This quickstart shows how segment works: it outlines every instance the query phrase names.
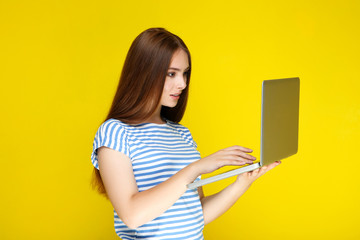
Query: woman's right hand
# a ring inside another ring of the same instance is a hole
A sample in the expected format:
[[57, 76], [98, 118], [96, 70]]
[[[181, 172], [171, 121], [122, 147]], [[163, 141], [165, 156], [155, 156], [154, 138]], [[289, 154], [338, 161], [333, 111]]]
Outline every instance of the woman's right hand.
[[193, 163], [194, 167], [196, 167], [198, 175], [210, 173], [224, 166], [229, 166], [227, 165], [236, 166], [241, 166], [247, 164], [252, 164], [256, 158], [248, 154], [252, 152], [251, 149], [240, 146], [235, 145], [218, 151]]

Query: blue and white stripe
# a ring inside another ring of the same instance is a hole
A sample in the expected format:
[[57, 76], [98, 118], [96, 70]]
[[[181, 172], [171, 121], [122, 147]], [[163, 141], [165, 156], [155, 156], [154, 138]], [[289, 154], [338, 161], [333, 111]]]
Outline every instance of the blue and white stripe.
[[[135, 125], [129, 125], [115, 119], [109, 119], [100, 126], [95, 136], [91, 158], [94, 166], [98, 169], [97, 149], [102, 146], [108, 147], [126, 154], [131, 159], [136, 182], [138, 186], [139, 191], [144, 191], [151, 188], [168, 179], [180, 170], [196, 160], [200, 159], [200, 153], [196, 150], [197, 146], [193, 140], [190, 131], [185, 127], [179, 124], [168, 121], [164, 124], [146, 123]], [[187, 190], [169, 209], [156, 219], [135, 229], [130, 229], [125, 225], [114, 210], [114, 224], [117, 235], [124, 239], [157, 239], [161, 240], [166, 239], [203, 239], [202, 231], [204, 226], [202, 208], [196, 188], [195, 190]]]

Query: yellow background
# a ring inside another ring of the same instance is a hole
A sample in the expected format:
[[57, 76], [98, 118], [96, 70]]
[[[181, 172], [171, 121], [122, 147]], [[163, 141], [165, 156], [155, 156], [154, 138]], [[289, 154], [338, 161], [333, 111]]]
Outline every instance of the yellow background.
[[[301, 91], [299, 153], [259, 179], [231, 210], [204, 228], [205, 239], [360, 239], [360, 159], [359, 155], [360, 123], [359, 71], [360, 43], [360, 2], [355, 0], [257, 1], [127, 1], [113, 0], [91, 1], [10, 1], [0, 0], [0, 36], [1, 168], [1, 206], [0, 239], [118, 239], [113, 229], [113, 216], [111, 204], [91, 190], [89, 184], [92, 168], [90, 156], [94, 134], [110, 107], [125, 56], [132, 41], [140, 32], [150, 27], [164, 27], [183, 38], [192, 53], [193, 69], [190, 98], [187, 111], [182, 123], [190, 129], [202, 155], [206, 156], [222, 148], [237, 144], [252, 148], [257, 158], [260, 150], [260, 92], [262, 80], [298, 76], [301, 80]], [[205, 186], [205, 193], [210, 194], [221, 189], [231, 182], [233, 178]]]

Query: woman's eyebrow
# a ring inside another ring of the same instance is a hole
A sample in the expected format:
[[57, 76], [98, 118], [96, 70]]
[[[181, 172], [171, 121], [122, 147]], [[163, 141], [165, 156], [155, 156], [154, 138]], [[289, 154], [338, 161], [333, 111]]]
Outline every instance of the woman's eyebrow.
[[[170, 67], [169, 70], [181, 71], [181, 69], [173, 67]], [[189, 67], [187, 67], [184, 71], [186, 72], [187, 71], [191, 68]]]

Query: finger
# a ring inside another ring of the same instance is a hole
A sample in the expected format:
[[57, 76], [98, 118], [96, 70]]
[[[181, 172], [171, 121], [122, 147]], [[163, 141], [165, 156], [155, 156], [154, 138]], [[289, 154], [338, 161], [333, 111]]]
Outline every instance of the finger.
[[232, 150], [224, 152], [226, 154], [230, 154], [242, 157], [243, 158], [254, 161], [255, 159], [256, 161], [256, 157], [253, 156], [243, 152], [244, 151], [238, 150]]
[[253, 150], [248, 148], [237, 145], [236, 145], [223, 149], [226, 150], [233, 150], [235, 149], [240, 150], [244, 152], [253, 152]]
[[265, 174], [269, 169], [268, 166], [265, 166], [261, 167], [259, 174], [259, 176], [261, 176]]
[[264, 170], [265, 172], [264, 173], [272, 169], [277, 166], [281, 163], [281, 161], [277, 161], [275, 162], [270, 164], [263, 167], [261, 168], [266, 168]]
[[223, 160], [223, 162], [222, 166], [241, 166], [246, 164], [246, 162], [233, 159], [225, 159], [227, 160]]
[[262, 168], [258, 168], [253, 171], [251, 172], [255, 175], [258, 175], [261, 169]]
[[281, 165], [281, 161], [277, 161], [268, 165], [268, 170], [270, 170], [279, 165], [280, 163]]
[[222, 159], [231, 160], [238, 161], [244, 164], [253, 164], [253, 160], [251, 160], [235, 155], [225, 155], [227, 156], [223, 156]]

